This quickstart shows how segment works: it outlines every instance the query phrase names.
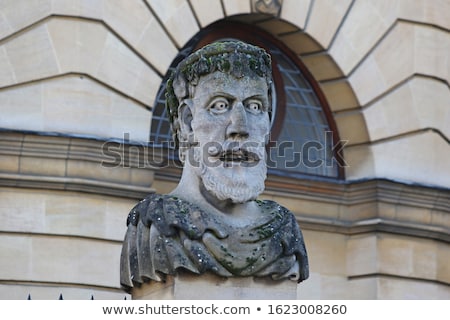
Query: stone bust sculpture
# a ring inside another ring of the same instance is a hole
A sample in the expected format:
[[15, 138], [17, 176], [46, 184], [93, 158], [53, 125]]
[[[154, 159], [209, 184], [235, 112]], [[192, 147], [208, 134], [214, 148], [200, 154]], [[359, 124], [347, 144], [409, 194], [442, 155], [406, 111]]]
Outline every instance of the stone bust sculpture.
[[162, 281], [166, 275], [175, 275], [180, 268], [197, 274], [210, 273], [225, 277], [241, 276], [270, 277], [274, 279], [290, 279], [300, 282], [308, 277], [308, 260], [302, 234], [292, 213], [287, 209], [272, 201], [257, 200], [258, 195], [263, 191], [266, 174], [266, 154], [265, 149], [270, 127], [269, 113], [271, 108], [271, 58], [263, 49], [238, 41], [213, 43], [192, 54], [179, 64], [167, 83], [167, 106], [176, 142], [179, 146], [180, 158], [184, 163], [182, 177], [177, 187], [168, 195], [152, 194], [141, 201], [131, 211], [127, 220], [128, 228], [123, 245], [121, 259], [121, 285], [128, 289], [149, 280]]

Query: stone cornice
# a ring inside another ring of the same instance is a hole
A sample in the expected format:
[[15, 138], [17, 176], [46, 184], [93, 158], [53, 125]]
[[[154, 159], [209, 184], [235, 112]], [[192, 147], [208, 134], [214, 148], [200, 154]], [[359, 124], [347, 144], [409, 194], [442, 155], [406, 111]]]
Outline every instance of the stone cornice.
[[450, 243], [450, 228], [441, 226], [423, 224], [379, 218], [371, 219], [366, 219], [353, 222], [349, 221], [344, 221], [306, 217], [297, 215], [297, 219], [302, 229], [306, 230], [323, 231], [343, 234], [348, 235], [354, 235], [375, 232], [379, 232], [397, 234], [432, 239]]
[[[149, 150], [142, 145], [124, 145], [117, 142], [64, 136], [42, 135], [14, 132], [0, 132], [0, 186], [43, 189], [76, 191], [140, 199], [155, 190], [151, 188], [154, 170], [147, 160]], [[161, 157], [152, 152], [152, 165], [159, 162]], [[109, 147], [109, 154], [104, 151]]]
[[141, 199], [147, 194], [156, 192], [153, 188], [127, 185], [105, 181], [101, 181], [89, 179], [66, 177], [39, 176], [31, 175], [0, 173], [0, 187], [36, 188], [40, 189], [59, 190], [85, 192], [104, 195], [122, 197], [126, 198]]
[[333, 182], [329, 181], [320, 181], [312, 179], [294, 179], [285, 177], [269, 176], [266, 182], [266, 194], [282, 194], [294, 198], [308, 199], [313, 201], [317, 201], [344, 205], [348, 206], [377, 201], [381, 201], [393, 204], [400, 204], [417, 207], [440, 210], [450, 213], [450, 189], [445, 189], [437, 187], [409, 184], [401, 182], [384, 179], [372, 179], [357, 181], [339, 181]]

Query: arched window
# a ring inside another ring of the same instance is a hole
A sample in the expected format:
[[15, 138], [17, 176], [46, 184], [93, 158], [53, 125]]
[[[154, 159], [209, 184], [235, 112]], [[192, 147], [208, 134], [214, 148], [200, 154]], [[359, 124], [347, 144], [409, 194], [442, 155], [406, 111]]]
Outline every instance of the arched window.
[[225, 39], [238, 39], [264, 48], [271, 54], [273, 63], [273, 75], [274, 79], [272, 120], [271, 141], [268, 147], [268, 165], [270, 174], [285, 175], [297, 177], [310, 176], [336, 178], [343, 178], [343, 170], [339, 168], [340, 156], [334, 152], [339, 149], [337, 145], [339, 141], [334, 122], [325, 99], [317, 84], [297, 56], [282, 43], [266, 32], [253, 26], [234, 22], [222, 21], [205, 28], [189, 41], [174, 60], [159, 89], [153, 110], [150, 141], [170, 149], [174, 149], [168, 120], [165, 107], [165, 87], [167, 78], [178, 63], [193, 51], [209, 43]]

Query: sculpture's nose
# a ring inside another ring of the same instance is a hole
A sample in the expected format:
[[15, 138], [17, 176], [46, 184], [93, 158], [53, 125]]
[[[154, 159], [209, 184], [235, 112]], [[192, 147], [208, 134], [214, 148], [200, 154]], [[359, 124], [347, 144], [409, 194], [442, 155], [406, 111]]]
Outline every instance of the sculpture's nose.
[[230, 118], [230, 122], [228, 126], [226, 131], [227, 137], [234, 138], [247, 138], [249, 135], [247, 123], [247, 115], [244, 106], [242, 102], [238, 102], [232, 107]]

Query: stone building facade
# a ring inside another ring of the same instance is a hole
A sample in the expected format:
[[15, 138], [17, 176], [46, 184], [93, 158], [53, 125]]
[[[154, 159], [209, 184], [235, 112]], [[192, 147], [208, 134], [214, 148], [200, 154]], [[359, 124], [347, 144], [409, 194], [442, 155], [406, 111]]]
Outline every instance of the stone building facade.
[[[172, 63], [199, 34], [206, 43], [209, 27], [220, 26], [220, 37], [227, 37], [227, 32], [243, 24], [242, 36], [250, 40], [263, 32], [299, 62], [327, 111], [329, 126], [341, 142], [340, 173], [333, 177], [271, 171], [262, 198], [275, 200], [294, 212], [303, 231], [310, 258], [311, 278], [298, 286], [298, 299], [450, 299], [450, 147], [450, 65], [450, 0], [289, 0], [267, 1], [245, 0], [2, 0], [0, 7], [0, 299], [57, 299], [61, 293], [65, 299], [123, 299], [124, 293], [119, 286], [119, 258], [128, 212], [140, 198], [151, 192], [168, 193], [180, 178], [180, 169], [175, 162], [165, 165], [169, 152], [150, 143], [158, 92]], [[121, 163], [114, 163], [115, 156], [120, 156]]]

